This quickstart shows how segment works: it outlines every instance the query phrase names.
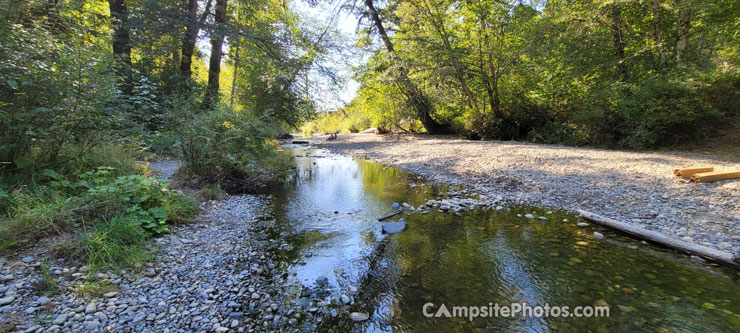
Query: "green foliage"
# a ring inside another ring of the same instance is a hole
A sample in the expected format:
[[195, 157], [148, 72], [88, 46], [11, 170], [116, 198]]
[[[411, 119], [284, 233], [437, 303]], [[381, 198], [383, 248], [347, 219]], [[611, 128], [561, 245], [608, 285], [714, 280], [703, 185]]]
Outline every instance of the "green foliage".
[[86, 26], [77, 25], [74, 20], [66, 20], [66, 33], [58, 33], [40, 21], [27, 21], [22, 24], [0, 23], [0, 70], [3, 74], [0, 80], [0, 124], [3, 130], [0, 134], [0, 172], [22, 172], [26, 170], [55, 167], [65, 161], [59, 155], [66, 145], [73, 143], [85, 150], [97, 143], [109, 127], [109, 115], [112, 109], [106, 106], [112, 95], [115, 78], [109, 70], [110, 60], [102, 50], [107, 47], [104, 40], [94, 37], [95, 32]]
[[94, 211], [97, 205], [80, 201], [78, 197], [67, 197], [59, 192], [48, 188], [43, 188], [34, 190], [17, 189], [10, 194], [7, 216], [0, 217], [0, 249], [21, 245], [30, 240], [34, 240], [53, 233], [57, 233], [66, 229], [75, 221], [82, 221], [88, 213]]
[[[361, 85], [357, 97], [345, 109], [356, 110], [375, 126], [395, 127], [413, 117], [393, 80], [402, 65], [412, 80], [432, 99], [435, 119], [453, 124], [459, 133], [471, 138], [492, 139], [509, 139], [643, 149], [697, 141], [710, 134], [723, 117], [737, 115], [740, 44], [735, 41], [740, 7], [733, 1], [690, 1], [691, 14], [679, 13], [679, 6], [669, 1], [565, 1], [555, 0], [543, 2], [499, 1], [410, 0], [388, 2], [381, 15], [396, 33], [391, 37], [396, 50], [393, 57], [381, 47], [365, 66], [360, 67], [356, 76]], [[687, 48], [678, 48], [680, 20], [688, 20]], [[332, 121], [332, 125], [348, 129], [347, 123]], [[307, 130], [323, 127], [315, 122]]]
[[287, 158], [281, 153], [277, 151], [270, 126], [263, 123], [244, 110], [238, 111], [226, 108], [219, 109], [182, 119], [178, 144], [184, 161], [181, 171], [188, 177], [197, 177], [209, 183], [218, 183], [226, 193], [242, 193], [252, 191], [269, 182], [283, 179], [287, 174], [288, 169]]
[[28, 241], [91, 224], [117, 216], [128, 219], [129, 223], [142, 229], [147, 236], [164, 232], [171, 223], [186, 222], [195, 218], [198, 213], [197, 203], [180, 192], [168, 188], [154, 178], [138, 175], [115, 176], [115, 169], [111, 167], [100, 167], [95, 170], [80, 174], [77, 180], [70, 180], [51, 170], [46, 170], [45, 174], [55, 179], [47, 186], [35, 190], [17, 189], [9, 197], [10, 202], [7, 216], [0, 219], [0, 242], [3, 248], [20, 245]]

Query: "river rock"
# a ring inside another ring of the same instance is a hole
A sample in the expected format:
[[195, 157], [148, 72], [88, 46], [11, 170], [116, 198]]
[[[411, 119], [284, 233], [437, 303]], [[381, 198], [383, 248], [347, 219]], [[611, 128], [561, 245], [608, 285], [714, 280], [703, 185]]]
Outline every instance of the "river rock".
[[364, 321], [368, 319], [369, 317], [369, 315], [364, 313], [356, 312], [352, 312], [350, 315], [350, 317], [353, 321], [358, 322]]
[[53, 324], [57, 325], [61, 325], [67, 321], [68, 316], [65, 314], [61, 314], [60, 316], [59, 314], [53, 322]]
[[103, 297], [108, 298], [112, 298], [116, 296], [117, 294], [118, 296], [118, 292], [108, 292], [103, 295]]
[[387, 234], [391, 234], [403, 232], [406, 228], [406, 223], [404, 222], [395, 222], [391, 223], [387, 223], [382, 225], [382, 232]]
[[393, 203], [391, 206], [392, 209], [396, 210], [400, 207], [399, 203]]
[[577, 223], [577, 226], [581, 228], [588, 227], [589, 225], [589, 224], [584, 222], [581, 222]]
[[0, 306], [6, 305], [11, 303], [14, 301], [15, 297], [13, 296], [10, 296], [6, 297], [0, 298]]
[[524, 217], [528, 219], [533, 219], [535, 218], [534, 215], [530, 214], [525, 214]]
[[604, 238], [604, 235], [598, 232], [594, 232], [593, 235], [593, 236], [595, 239], [599, 239], [599, 240]]

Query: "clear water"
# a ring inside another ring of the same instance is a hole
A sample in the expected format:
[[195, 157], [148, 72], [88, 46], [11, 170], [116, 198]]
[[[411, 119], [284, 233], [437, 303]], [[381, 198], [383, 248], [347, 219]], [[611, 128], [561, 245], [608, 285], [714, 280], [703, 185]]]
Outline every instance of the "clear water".
[[[361, 289], [352, 304], [337, 315], [327, 317], [318, 328], [340, 331], [495, 331], [506, 330], [529, 331], [695, 331], [714, 332], [740, 330], [740, 272], [715, 266], [696, 263], [682, 255], [633, 240], [607, 230], [576, 227], [577, 217], [561, 212], [528, 207], [517, 207], [499, 212], [483, 211], [457, 215], [441, 213], [402, 215], [408, 224], [408, 231], [393, 235], [383, 235], [377, 218], [390, 212], [392, 202], [405, 202], [417, 207], [443, 189], [426, 186], [424, 181], [399, 169], [307, 148], [289, 149], [295, 156], [296, 174], [292, 181], [268, 191], [273, 195], [273, 213], [280, 231], [294, 235], [289, 238], [291, 250], [286, 251], [285, 261], [292, 278], [306, 287], [313, 287], [317, 278], [327, 276], [331, 289], [344, 290], [351, 284]], [[427, 318], [421, 308], [429, 302], [448, 306], [485, 306], [495, 302], [501, 305], [524, 302], [529, 305], [557, 305], [570, 307], [609, 304], [609, 318], [522, 318]], [[370, 313], [370, 320], [358, 323], [349, 320], [346, 313], [355, 311]], [[528, 213], [547, 217], [548, 221], [530, 220], [519, 216]], [[596, 229], [605, 235], [606, 240], [595, 240], [591, 236]]]

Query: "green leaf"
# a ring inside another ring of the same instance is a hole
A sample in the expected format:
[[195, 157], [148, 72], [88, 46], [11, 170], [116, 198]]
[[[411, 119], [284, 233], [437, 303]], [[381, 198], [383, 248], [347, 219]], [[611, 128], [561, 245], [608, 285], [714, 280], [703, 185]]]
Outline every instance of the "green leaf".
[[9, 194], [6, 192], [1, 188], [0, 189], [0, 198], [9, 198]]
[[16, 164], [17, 168], [22, 169], [27, 167], [33, 164], [33, 160], [23, 157], [19, 157], [15, 159], [14, 162]]
[[45, 169], [40, 173], [44, 176], [51, 178], [55, 180], [59, 180], [60, 179], [64, 177], [55, 171], [50, 169]]
[[164, 207], [159, 206], [161, 207], [155, 207], [151, 208], [148, 210], [152, 216], [156, 219], [165, 219], [167, 218], [167, 214], [164, 208]]
[[18, 87], [18, 83], [14, 80], [13, 79], [9, 79], [8, 81], [7, 79], [7, 83], [11, 88], [16, 89]]

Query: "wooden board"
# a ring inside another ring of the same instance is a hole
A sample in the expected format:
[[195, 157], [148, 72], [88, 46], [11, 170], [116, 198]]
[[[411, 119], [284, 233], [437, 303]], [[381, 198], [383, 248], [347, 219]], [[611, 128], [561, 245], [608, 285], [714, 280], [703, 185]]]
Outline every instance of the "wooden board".
[[674, 175], [678, 177], [687, 178], [695, 174], [700, 173], [710, 172], [714, 171], [714, 167], [696, 167], [692, 168], [688, 168], [678, 169], [674, 170]]
[[691, 178], [691, 182], [703, 183], [712, 182], [722, 180], [735, 179], [740, 178], [740, 170], [727, 170], [723, 171], [719, 171], [700, 173], [694, 174]]

